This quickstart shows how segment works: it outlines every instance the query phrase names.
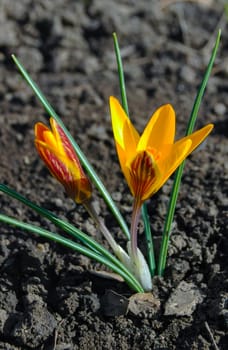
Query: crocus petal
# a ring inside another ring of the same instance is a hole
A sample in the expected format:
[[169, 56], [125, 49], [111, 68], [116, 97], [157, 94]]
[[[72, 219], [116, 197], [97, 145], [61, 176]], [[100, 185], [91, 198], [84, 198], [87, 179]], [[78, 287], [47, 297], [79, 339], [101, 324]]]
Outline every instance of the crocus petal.
[[36, 123], [34, 128], [35, 138], [40, 140], [44, 141], [43, 135], [45, 131], [50, 131], [50, 130], [47, 126], [40, 122]]
[[128, 159], [127, 155], [124, 149], [117, 143], [116, 144], [116, 148], [120, 164], [121, 168], [122, 171], [128, 183], [129, 183], [130, 180], [129, 169], [127, 165]]
[[51, 130], [41, 123], [37, 123], [35, 126], [35, 146], [41, 158], [45, 163], [51, 173], [64, 187], [69, 196], [78, 203], [81, 203], [91, 197], [92, 189], [89, 179], [85, 175], [77, 156], [69, 140], [61, 128], [52, 117], [50, 120]]
[[213, 124], [209, 124], [204, 127], [198, 130], [192, 134], [185, 137], [175, 143], [176, 144], [178, 144], [188, 139], [191, 139], [192, 143], [190, 148], [187, 154], [187, 156], [191, 153], [202, 143], [212, 130], [214, 126]]
[[35, 124], [35, 140], [38, 140], [44, 144], [46, 144], [53, 149], [57, 148], [56, 139], [52, 132], [47, 126], [40, 122]]
[[125, 150], [129, 157], [133, 156], [135, 153], [138, 142], [140, 137], [138, 133], [130, 121], [117, 99], [111, 96], [110, 99], [110, 109], [111, 113], [112, 125], [114, 136], [115, 141], [121, 148]]
[[[45, 162], [52, 174], [56, 173], [51, 169], [56, 165], [58, 169], [60, 167], [65, 169], [66, 168], [71, 175], [71, 176], [77, 180], [81, 178], [83, 173], [81, 166], [78, 160], [78, 158], [76, 163], [70, 159], [64, 154], [61, 154], [59, 149], [58, 148], [54, 148], [50, 145], [41, 141], [37, 140], [35, 140], [35, 145], [41, 157]], [[57, 177], [56, 175], [53, 176]]]
[[160, 164], [160, 169], [163, 173], [163, 176], [161, 180], [157, 185], [156, 192], [161, 188], [168, 179], [179, 166], [187, 156], [189, 154], [189, 150], [191, 147], [192, 141], [189, 139], [187, 139], [177, 144], [177, 143], [173, 145], [169, 155], [164, 159], [162, 164]]
[[[55, 139], [56, 147], [59, 151], [59, 153], [64, 154], [65, 154], [64, 148], [63, 144], [60, 130], [62, 131], [61, 127], [59, 126], [53, 117], [51, 117], [50, 120], [51, 130], [50, 132], [53, 138]], [[63, 134], [65, 135], [64, 132]]]
[[175, 112], [173, 108], [170, 104], [167, 104], [162, 106], [155, 111], [141, 136], [137, 149], [141, 150], [145, 149], [149, 147], [154, 148], [158, 150], [162, 150], [162, 146], [168, 144], [173, 144], [174, 140], [175, 132]]
[[71, 143], [61, 127], [58, 124], [55, 120], [54, 118], [50, 118], [50, 123], [52, 128], [53, 134], [56, 140], [57, 146], [58, 149], [68, 158], [75, 162], [79, 163], [80, 166], [80, 164], [76, 155], [73, 147]]

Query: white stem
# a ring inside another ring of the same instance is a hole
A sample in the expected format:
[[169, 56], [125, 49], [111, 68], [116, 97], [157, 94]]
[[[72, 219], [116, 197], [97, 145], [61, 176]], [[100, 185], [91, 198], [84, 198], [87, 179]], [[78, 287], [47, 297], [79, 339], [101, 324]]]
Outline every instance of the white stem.
[[100, 230], [103, 235], [118, 258], [122, 261], [120, 257], [125, 253], [127, 256], [127, 254], [117, 243], [106, 226], [104, 222], [99, 216], [96, 211], [92, 203], [93, 202], [88, 201], [88, 202], [83, 203], [85, 208], [93, 219], [95, 223]]
[[137, 251], [136, 258], [132, 251], [132, 246], [131, 242], [128, 242], [127, 245], [128, 252], [130, 257], [131, 265], [131, 271], [141, 284], [142, 286], [145, 291], [151, 291], [152, 289], [152, 281], [150, 271], [147, 263], [144, 256], [139, 248], [137, 248]]

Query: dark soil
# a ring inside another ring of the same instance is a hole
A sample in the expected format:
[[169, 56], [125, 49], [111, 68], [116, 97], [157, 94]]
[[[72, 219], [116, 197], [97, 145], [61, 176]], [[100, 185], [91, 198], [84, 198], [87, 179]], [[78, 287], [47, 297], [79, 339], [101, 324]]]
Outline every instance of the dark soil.
[[[9, 55], [15, 53], [39, 85], [74, 136], [112, 194], [128, 223], [130, 222], [132, 199], [119, 167], [113, 140], [109, 114], [108, 99], [110, 95], [120, 96], [112, 36], [113, 31], [117, 32], [124, 62], [130, 115], [138, 130], [142, 131], [153, 111], [163, 103], [171, 103], [177, 112], [177, 136], [183, 136], [196, 93], [209, 59], [218, 28], [222, 28], [222, 42], [203, 102], [196, 128], [213, 121], [215, 128], [205, 144], [189, 158], [186, 165], [173, 227], [167, 269], [163, 279], [154, 278], [154, 308], [145, 303], [141, 310], [132, 306], [132, 293], [126, 284], [94, 275], [93, 271], [103, 267], [67, 249], [6, 225], [1, 225], [0, 246], [0, 350], [54, 349], [58, 350], [75, 349], [154, 349], [158, 350], [187, 349], [226, 349], [228, 321], [228, 298], [226, 217], [227, 143], [228, 41], [227, 22], [222, 1], [108, 1], [100, 0], [80, 1], [70, 0], [40, 1], [24, 0], [18, 1], [0, 0], [0, 7], [0, 181], [15, 189], [25, 196], [95, 236], [96, 232], [90, 219], [79, 205], [74, 212], [74, 205], [65, 195], [61, 186], [52, 178], [39, 158], [33, 145], [35, 121], [48, 121], [44, 110], [20, 76]], [[159, 245], [172, 179], [147, 203], [156, 244]], [[35, 213], [5, 195], [0, 193], [1, 212], [52, 230], [56, 229]], [[125, 239], [102, 200], [95, 194], [96, 204], [116, 238], [124, 244]], [[144, 237], [141, 233], [139, 239], [143, 250]]]

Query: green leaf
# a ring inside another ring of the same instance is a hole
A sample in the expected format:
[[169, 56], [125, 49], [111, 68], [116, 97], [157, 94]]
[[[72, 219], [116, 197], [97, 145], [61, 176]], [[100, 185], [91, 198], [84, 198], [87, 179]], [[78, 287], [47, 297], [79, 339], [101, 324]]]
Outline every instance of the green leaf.
[[72, 144], [79, 159], [86, 170], [89, 176], [93, 182], [100, 192], [105, 201], [113, 214], [116, 218], [120, 226], [128, 239], [130, 238], [129, 230], [127, 226], [125, 221], [121, 215], [117, 207], [111, 197], [108, 191], [105, 187], [98, 175], [96, 173], [92, 166], [89, 162], [87, 158], [81, 150], [79, 146], [69, 132], [65, 126], [61, 119], [56, 113], [43, 94], [39, 88], [30, 76], [23, 66], [16, 57], [15, 55], [12, 55], [12, 58], [20, 72], [22, 76], [34, 92], [49, 115], [52, 116], [61, 127], [62, 128]]
[[119, 80], [120, 89], [122, 104], [124, 110], [127, 116], [129, 116], [129, 111], [128, 107], [126, 90], [125, 83], [124, 73], [121, 55], [120, 52], [118, 41], [116, 33], [113, 33], [114, 46], [115, 50], [116, 57], [118, 70]]
[[[161, 276], [164, 274], [166, 263], [171, 227], [173, 220], [177, 199], [180, 187], [181, 179], [185, 163], [185, 160], [179, 167], [176, 172], [173, 186], [167, 214], [163, 232], [162, 241], [160, 251], [158, 266], [158, 275]], [[187, 128], [186, 135], [192, 134], [196, 120], [201, 103], [212, 69], [215, 60], [219, 45], [221, 34], [221, 30], [219, 30], [213, 50], [205, 73], [198, 91], [193, 107]]]
[[41, 237], [43, 237], [61, 244], [90, 258], [105, 265], [115, 272], [120, 275], [131, 288], [137, 292], [143, 292], [142, 288], [132, 275], [131, 276], [122, 269], [117, 265], [109, 260], [105, 257], [73, 241], [58, 234], [49, 231], [31, 224], [25, 223], [18, 220], [2, 214], [0, 214], [0, 221], [14, 226], [23, 230], [31, 232]]
[[81, 242], [88, 247], [93, 251], [105, 257], [109, 261], [114, 264], [125, 272], [125, 274], [128, 274], [131, 279], [137, 282], [138, 288], [139, 284], [134, 277], [122, 263], [106, 249], [92, 238], [80, 230], [69, 223], [59, 218], [51, 212], [37, 205], [21, 195], [17, 192], [11, 189], [7, 186], [3, 184], [0, 184], [0, 191], [19, 201], [35, 211], [42, 216], [46, 218], [66, 233], [70, 235]]

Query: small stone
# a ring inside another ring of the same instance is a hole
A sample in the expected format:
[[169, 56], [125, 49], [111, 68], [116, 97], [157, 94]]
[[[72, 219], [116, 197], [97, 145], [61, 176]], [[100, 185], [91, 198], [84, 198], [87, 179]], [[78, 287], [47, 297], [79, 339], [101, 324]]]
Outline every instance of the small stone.
[[63, 206], [63, 200], [60, 198], [56, 198], [53, 200], [55, 205], [59, 208], [62, 208]]
[[16, 133], [15, 137], [18, 143], [22, 143], [24, 139], [23, 134], [19, 133]]
[[133, 295], [129, 298], [128, 312], [129, 310], [133, 315], [138, 316], [146, 317], [148, 319], [155, 315], [158, 311], [160, 308], [160, 301], [153, 296], [153, 294], [149, 293], [137, 293]]
[[29, 165], [30, 164], [30, 160], [28, 156], [26, 154], [23, 158], [24, 163], [25, 165]]
[[218, 115], [220, 116], [225, 115], [226, 111], [226, 106], [222, 103], [221, 102], [219, 103], [215, 104], [214, 108], [214, 112]]
[[168, 316], [172, 315], [181, 316], [188, 316], [192, 315], [192, 314], [196, 308], [197, 304], [201, 303], [203, 300], [203, 295], [199, 289], [197, 288], [195, 284], [182, 281], [174, 291], [171, 295], [166, 303], [165, 308], [165, 315]]
[[122, 193], [118, 192], [113, 192], [112, 195], [113, 200], [117, 202], [120, 202], [122, 199]]
[[195, 73], [191, 68], [187, 66], [183, 66], [181, 69], [180, 74], [181, 78], [188, 83], [194, 83], [196, 78]]

